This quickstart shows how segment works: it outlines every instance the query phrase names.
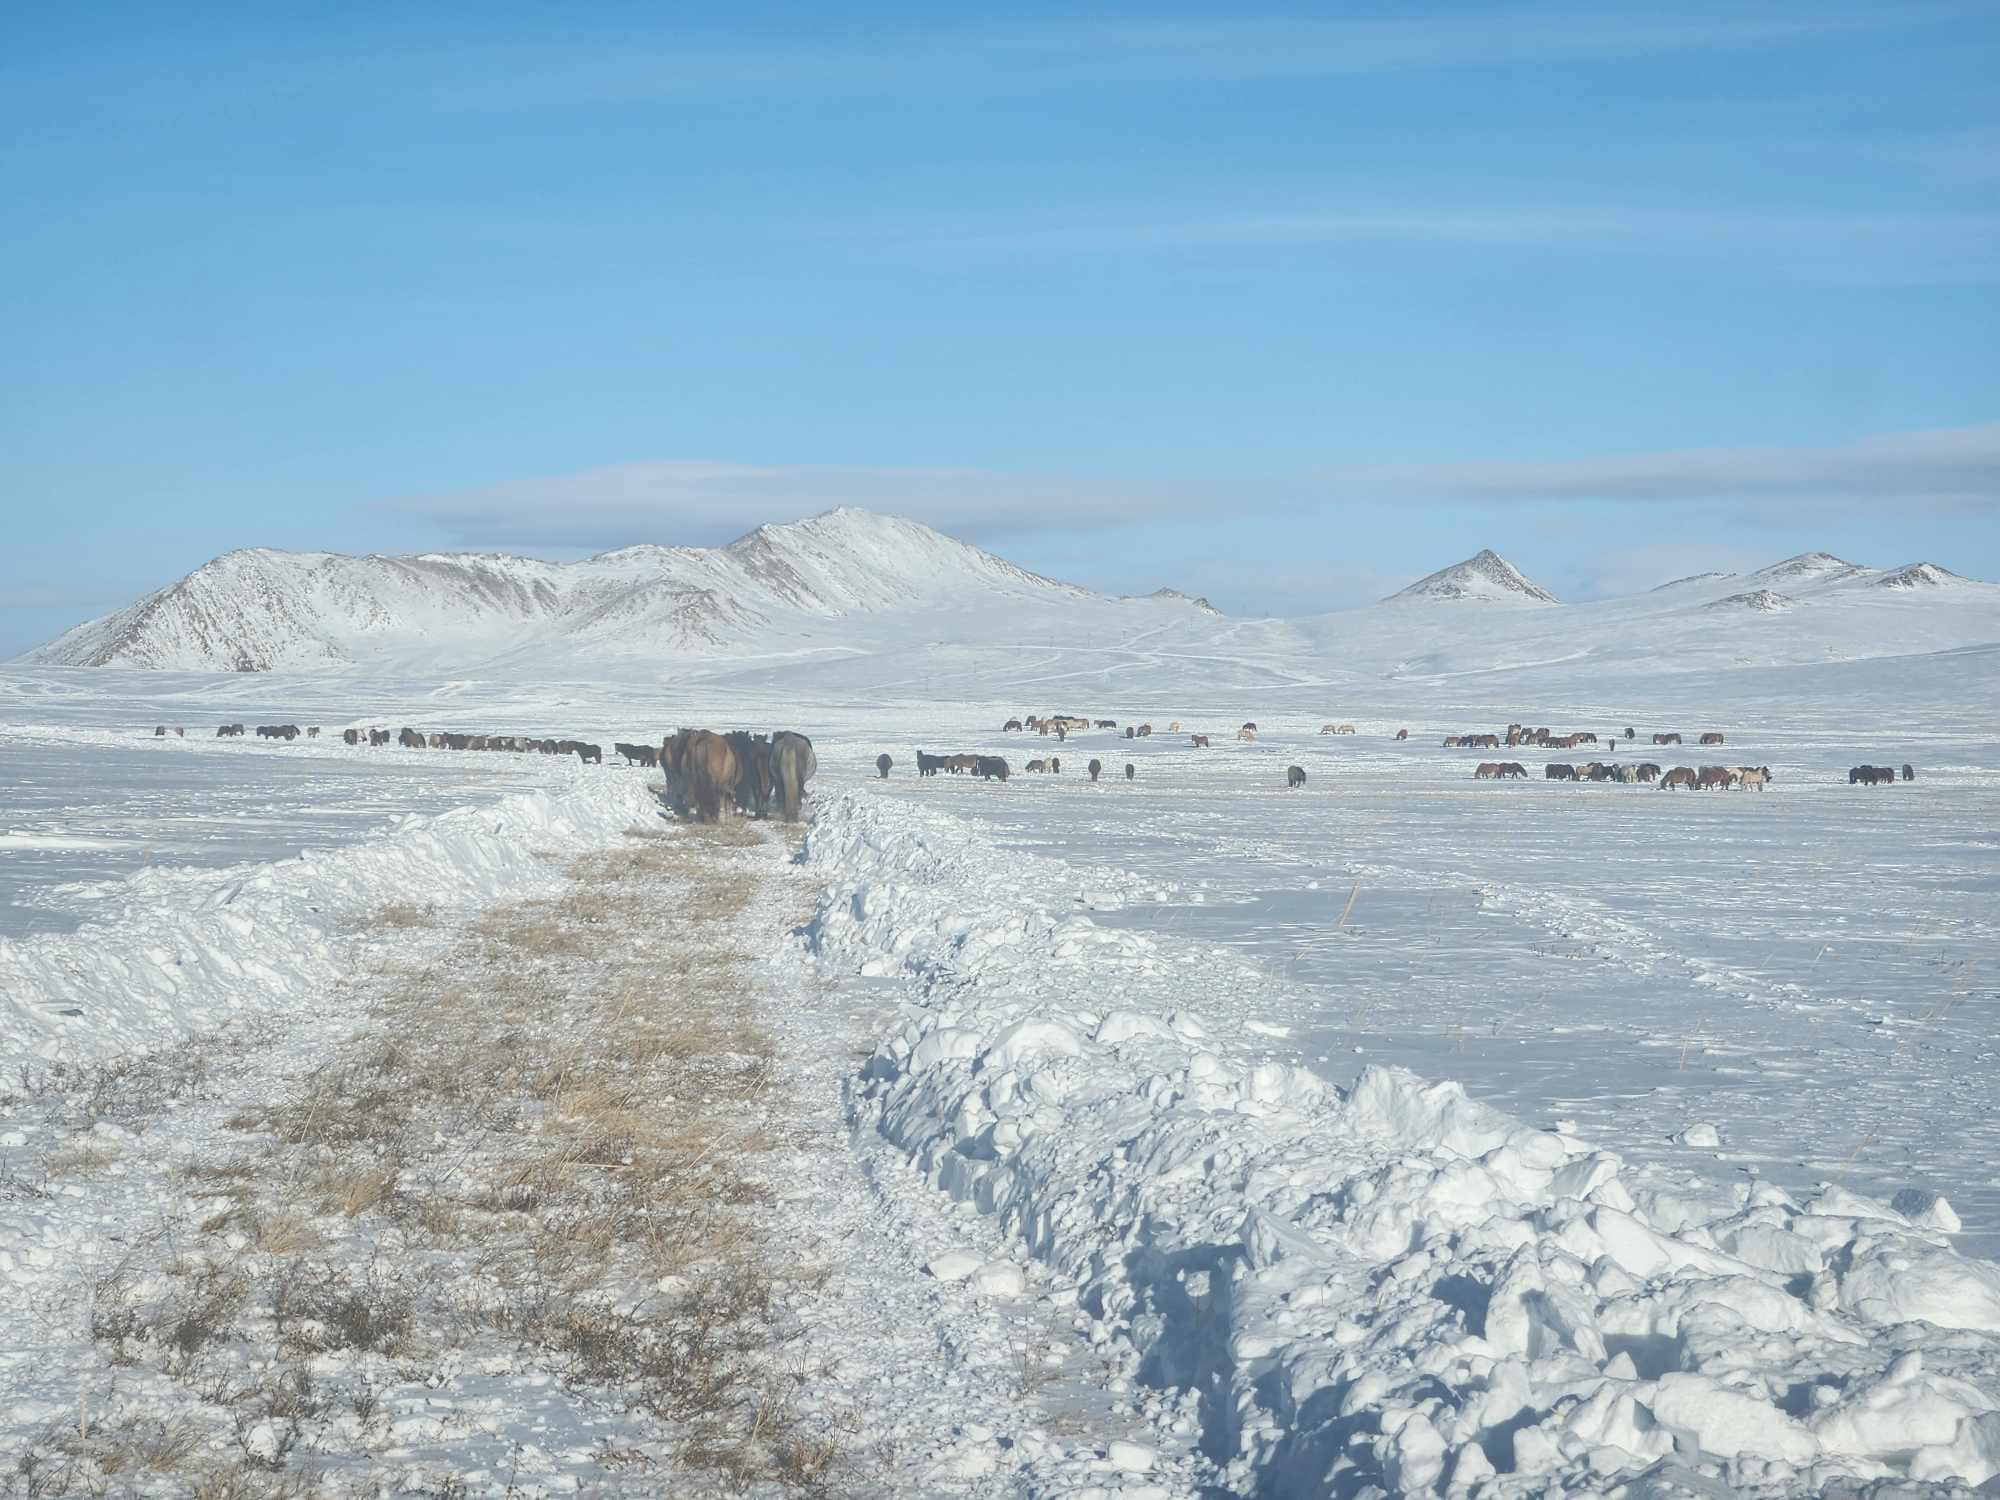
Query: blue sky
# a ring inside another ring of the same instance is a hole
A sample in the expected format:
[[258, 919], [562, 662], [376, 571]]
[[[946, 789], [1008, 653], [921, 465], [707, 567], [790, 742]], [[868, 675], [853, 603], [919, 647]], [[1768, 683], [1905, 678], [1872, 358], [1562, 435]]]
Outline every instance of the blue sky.
[[1027, 8], [851, 5], [373, 7], [53, 6], [13, 14], [0, 58], [0, 333], [1, 656], [243, 545], [390, 551], [512, 548], [563, 557], [641, 540], [704, 543], [839, 502], [912, 513], [1033, 567], [1113, 590], [1183, 586], [1234, 612], [1305, 612], [1359, 602], [1489, 544], [1565, 596], [1584, 597], [1820, 547], [1878, 565], [1921, 559], [2000, 579], [2000, 4], [1817, 4]]

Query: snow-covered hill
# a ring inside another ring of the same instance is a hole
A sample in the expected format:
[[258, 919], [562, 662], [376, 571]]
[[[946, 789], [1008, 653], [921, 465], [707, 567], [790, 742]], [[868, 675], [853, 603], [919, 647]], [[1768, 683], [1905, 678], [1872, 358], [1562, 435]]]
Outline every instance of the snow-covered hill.
[[1463, 600], [1551, 605], [1561, 602], [1552, 593], [1528, 579], [1497, 553], [1487, 548], [1467, 560], [1431, 574], [1392, 596], [1389, 600]]
[[1963, 578], [1929, 562], [1878, 570], [1814, 551], [1748, 574], [1704, 573], [1624, 598], [1565, 604], [1490, 550], [1428, 576], [1380, 603], [1300, 620], [1232, 619], [1175, 590], [1117, 599], [1042, 577], [913, 521], [844, 508], [792, 524], [760, 527], [722, 549], [633, 546], [569, 565], [499, 555], [352, 556], [255, 550], [229, 553], [122, 611], [78, 627], [21, 659], [32, 665], [137, 667], [189, 671], [371, 672], [557, 680], [641, 671], [788, 691], [907, 693], [955, 683], [964, 695], [1011, 698], [1053, 678], [1125, 691], [1152, 682], [1177, 691], [1512, 677], [1526, 686], [1569, 673], [1651, 675], [1909, 656], [2000, 643], [2000, 586]]
[[1010, 602], [1092, 600], [1090, 593], [1034, 574], [912, 521], [841, 508], [793, 524], [762, 526], [720, 549], [634, 546], [568, 565], [503, 555], [350, 556], [254, 549], [228, 553], [122, 611], [84, 624], [21, 658], [32, 665], [121, 666], [204, 671], [308, 670], [366, 664], [455, 668], [533, 647], [586, 646], [595, 652], [700, 654], [764, 647], [815, 622], [978, 598], [997, 609]]

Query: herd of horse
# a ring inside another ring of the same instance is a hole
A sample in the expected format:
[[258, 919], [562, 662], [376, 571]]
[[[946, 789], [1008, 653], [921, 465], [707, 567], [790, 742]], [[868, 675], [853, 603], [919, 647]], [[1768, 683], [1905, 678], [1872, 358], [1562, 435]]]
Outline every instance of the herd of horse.
[[[800, 733], [681, 729], [658, 744], [615, 742], [612, 748], [627, 764], [663, 770], [667, 800], [682, 814], [702, 823], [719, 820], [725, 801], [749, 816], [766, 817], [774, 805], [787, 823], [799, 820], [805, 786], [818, 767], [811, 740]], [[1543, 767], [1545, 780], [1654, 785], [1666, 790], [1765, 789], [1773, 779], [1769, 766], [1675, 766], [1639, 761], [1593, 761], [1579, 765], [1551, 761]], [[575, 754], [585, 765], [604, 763], [600, 745], [568, 738], [424, 731], [405, 726], [394, 733], [384, 728], [347, 728], [340, 735], [347, 745], [568, 755]], [[1603, 744], [1613, 750], [1638, 738], [1633, 727], [1600, 735], [1510, 723], [1504, 731], [1446, 735], [1443, 748], [1562, 747]], [[1012, 773], [1006, 758], [978, 753], [933, 755], [918, 749], [915, 758], [918, 776], [963, 775], [1005, 783]], [[1119, 731], [1117, 720], [1074, 714], [1028, 714], [1004, 722], [1003, 733], [1030, 730], [1061, 741], [1081, 730]], [[1526, 780], [1530, 771], [1519, 761], [1481, 761], [1472, 772], [1475, 780]], [[320, 736], [320, 726], [256, 725], [257, 737], [285, 742]], [[1899, 777], [1894, 767], [1859, 765], [1848, 771], [1849, 785], [1893, 784]], [[1061, 757], [1048, 755], [1025, 762], [1024, 773], [1061, 775]], [[1308, 782], [1302, 765], [1285, 768], [1285, 786], [1296, 790]], [[1127, 739], [1152, 737], [1153, 724], [1141, 723], [1122, 729]], [[1246, 744], [1257, 741], [1257, 722], [1245, 721], [1235, 733]], [[1320, 735], [1353, 735], [1354, 724], [1328, 722]], [[242, 737], [249, 731], [243, 723], [219, 726], [217, 737]], [[1684, 743], [1679, 732], [1655, 732], [1653, 746]], [[879, 777], [887, 779], [895, 762], [886, 752], [874, 760]], [[1711, 747], [1726, 742], [1721, 731], [1702, 731], [1697, 743]], [[153, 735], [184, 737], [186, 728], [157, 725]], [[1093, 757], [1085, 772], [1094, 783], [1106, 767]], [[1208, 748], [1210, 735], [1191, 734], [1192, 748]], [[1905, 762], [1899, 779], [1913, 782], [1916, 770]], [[1125, 762], [1125, 780], [1136, 780], [1136, 765]], [[1406, 727], [1393, 736], [1399, 743], [1410, 739]], [[1168, 732], [1180, 733], [1180, 721], [1171, 721]]]

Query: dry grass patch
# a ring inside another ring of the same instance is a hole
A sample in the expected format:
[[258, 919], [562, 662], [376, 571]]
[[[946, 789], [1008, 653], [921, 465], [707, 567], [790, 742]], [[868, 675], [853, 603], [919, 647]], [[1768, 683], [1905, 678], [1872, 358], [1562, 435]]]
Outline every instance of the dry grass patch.
[[363, 926], [370, 929], [399, 930], [417, 930], [434, 928], [437, 924], [437, 906], [433, 903], [391, 902], [377, 909]]

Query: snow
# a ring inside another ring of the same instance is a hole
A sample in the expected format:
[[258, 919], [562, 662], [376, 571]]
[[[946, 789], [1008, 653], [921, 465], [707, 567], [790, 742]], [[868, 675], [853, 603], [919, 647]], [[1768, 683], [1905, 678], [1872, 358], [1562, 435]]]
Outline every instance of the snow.
[[1469, 559], [1433, 573], [1391, 596], [1391, 600], [1469, 600], [1483, 602], [1502, 601], [1553, 605], [1560, 603], [1552, 593], [1532, 582], [1492, 549], [1485, 549]]
[[[1790, 607], [1742, 609], [1745, 578], [1718, 574], [1626, 600], [1488, 611], [1429, 596], [1301, 622], [1227, 620], [1177, 599], [1103, 600], [851, 514], [756, 532], [730, 550], [624, 548], [567, 571], [510, 558], [366, 560], [396, 606], [372, 614], [337, 561], [251, 644], [300, 669], [251, 675], [23, 666], [0, 671], [0, 894], [39, 917], [0, 939], [0, 1068], [145, 1052], [241, 1016], [278, 1022], [302, 1063], [339, 1030], [328, 1000], [356, 986], [356, 926], [389, 902], [434, 904], [448, 921], [555, 888], [563, 864], [657, 818], [642, 769], [340, 745], [348, 723], [653, 739], [679, 722], [807, 728], [822, 765], [795, 883], [812, 916], [760, 958], [782, 992], [815, 1162], [773, 1176], [773, 1209], [801, 1245], [837, 1244], [844, 1259], [804, 1337], [908, 1458], [882, 1494], [1420, 1494], [1461, 1495], [1949, 1493], [2000, 1474], [2000, 1124], [1990, 956], [2000, 949], [2000, 769], [1986, 716], [2000, 678], [2000, 588], [1968, 580], [1919, 586], [1820, 553], [1751, 576]], [[1559, 728], [1639, 729], [1632, 757], [1656, 729], [1728, 731], [1725, 760], [1773, 767], [1768, 793], [1667, 794], [1645, 787], [1478, 783], [1440, 737], [1528, 716]], [[0, 1299], [38, 1304], [82, 1246], [110, 1242], [139, 1173], [97, 1198], [0, 1200]], [[433, 1395], [392, 1413], [412, 1451], [456, 1453], [467, 1473], [514, 1443], [539, 1473], [577, 1472], [497, 1385]], [[1147, 741], [1093, 729], [1064, 748], [1137, 777], [915, 778], [908, 747], [1035, 755], [1002, 720], [1054, 708], [1155, 725]], [[175, 1119], [93, 1143], [121, 1159], [195, 1156], [211, 1128]], [[12, 1431], [66, 1412], [20, 1360], [0, 1370]], [[322, 723], [321, 739], [283, 747], [212, 739], [219, 721]], [[236, 553], [207, 619], [253, 574], [287, 590], [293, 561]], [[1846, 766], [1909, 760], [1916, 782], [1850, 789]], [[0, 1120], [0, 1167], [38, 1148], [24, 1113]], [[346, 578], [343, 635], [299, 611]], [[174, 660], [194, 639], [183, 601], [151, 635]], [[433, 939], [376, 932], [369, 953], [421, 955]], [[1057, 1378], [1030, 1402], [1015, 1371], [1046, 1362]], [[677, 610], [692, 645], [648, 656]]]

